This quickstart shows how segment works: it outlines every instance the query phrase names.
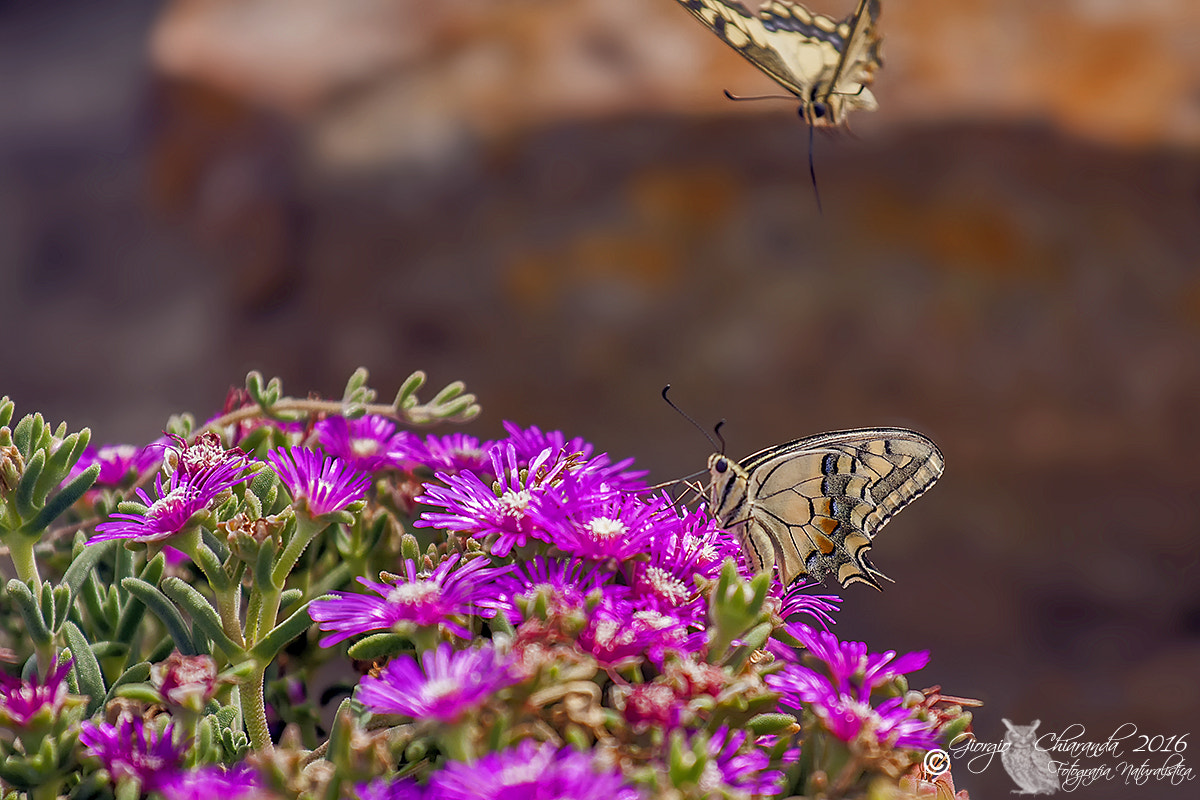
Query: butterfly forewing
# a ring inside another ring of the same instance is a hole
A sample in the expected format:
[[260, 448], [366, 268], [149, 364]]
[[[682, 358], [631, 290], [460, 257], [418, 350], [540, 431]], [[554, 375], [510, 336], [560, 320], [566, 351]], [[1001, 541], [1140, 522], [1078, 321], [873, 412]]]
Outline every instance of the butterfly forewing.
[[822, 581], [833, 575], [843, 586], [862, 581], [878, 588], [878, 578], [884, 577], [865, 556], [874, 536], [890, 517], [930, 487], [943, 472], [942, 454], [930, 440], [915, 432], [897, 428], [846, 430], [802, 439], [759, 452], [735, 464], [720, 454], [710, 458], [710, 507], [718, 522], [737, 533], [749, 563], [759, 571], [778, 565], [784, 585], [804, 576]]
[[[678, 0], [681, 4], [732, 48], [799, 98], [807, 120], [814, 125], [839, 125], [848, 111], [858, 108], [869, 110], [875, 108], [875, 100], [867, 88], [880, 64], [879, 37], [874, 27], [879, 14], [879, 0], [860, 0], [856, 10], [843, 21], [812, 13], [802, 6], [785, 0], [771, 0], [756, 13], [737, 0]], [[818, 102], [826, 114], [818, 115], [811, 112]]]

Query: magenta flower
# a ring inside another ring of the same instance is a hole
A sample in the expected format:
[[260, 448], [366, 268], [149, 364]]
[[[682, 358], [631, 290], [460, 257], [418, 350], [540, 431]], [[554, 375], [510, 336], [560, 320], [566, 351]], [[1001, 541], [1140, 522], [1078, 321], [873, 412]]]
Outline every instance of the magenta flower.
[[166, 434], [166, 440], [173, 442], [173, 446], [161, 440], [149, 447], [156, 449], [165, 449], [167, 453], [165, 460], [168, 472], [174, 471], [182, 473], [185, 480], [192, 479], [208, 472], [219, 471], [237, 472], [247, 466], [251, 460], [249, 456], [238, 448], [226, 449], [221, 442], [220, 436], [211, 430], [198, 435], [189, 443], [181, 437], [173, 434]]
[[892, 681], [896, 676], [921, 669], [929, 663], [929, 651], [917, 651], [897, 657], [895, 650], [877, 654], [870, 654], [864, 642], [842, 642], [830, 631], [818, 631], [801, 623], [794, 623], [788, 626], [788, 631], [805, 645], [807, 654], [822, 662], [835, 684], [842, 690], [860, 693], [870, 691]]
[[514, 748], [485, 756], [474, 763], [449, 762], [431, 778], [431, 796], [443, 800], [599, 800], [637, 800], [641, 796], [636, 789], [626, 785], [620, 771], [597, 764], [592, 753], [576, 751], [569, 747], [559, 749], [550, 743], [538, 743], [527, 739]]
[[209, 800], [214, 797], [223, 800], [266, 800], [275, 796], [263, 787], [256, 771], [247, 765], [240, 765], [228, 770], [218, 766], [209, 765], [192, 770], [176, 772], [165, 780], [157, 789], [165, 800]]
[[109, 520], [96, 526], [96, 534], [88, 540], [89, 544], [115, 539], [132, 539], [143, 542], [158, 541], [169, 539], [187, 528], [194, 515], [205, 510], [234, 486], [247, 480], [253, 475], [245, 470], [249, 466], [244, 460], [230, 459], [191, 474], [182, 468], [174, 470], [164, 488], [161, 472], [156, 478], [155, 489], [159, 499], [153, 500], [140, 486], [134, 490], [146, 508], [140, 513], [112, 513]]
[[864, 643], [840, 641], [829, 631], [817, 631], [800, 623], [789, 623], [786, 630], [805, 645], [806, 660], [813, 659], [825, 674], [798, 663], [791, 664], [778, 674], [766, 676], [767, 685], [782, 693], [781, 706], [798, 711], [810, 708], [824, 727], [841, 740], [850, 742], [867, 732], [883, 744], [898, 748], [931, 749], [936, 739], [930, 724], [916, 717], [914, 710], [902, 706], [903, 698], [889, 698], [874, 708], [871, 704], [873, 691], [890, 683], [899, 675], [920, 669], [929, 662], [928, 651], [913, 652], [897, 657], [894, 651], [870, 655]]
[[559, 477], [562, 465], [551, 467], [547, 466], [548, 450], [530, 462], [525, 479], [521, 478], [514, 449], [511, 445], [494, 447], [490, 453], [499, 488], [499, 493], [470, 472], [453, 475], [439, 472], [438, 476], [447, 486], [427, 486], [419, 499], [423, 504], [445, 508], [445, 512], [427, 512], [413, 524], [472, 534], [476, 538], [484, 538], [495, 533], [498, 537], [492, 547], [492, 555], [506, 557], [513, 547], [524, 546], [530, 537], [545, 539], [546, 533], [539, 523], [543, 516], [541, 507], [546, 504], [545, 495], [552, 491], [551, 483]]
[[473, 633], [458, 622], [461, 617], [472, 614], [491, 618], [499, 589], [493, 584], [496, 578], [511, 570], [511, 566], [491, 568], [487, 558], [479, 557], [470, 560], [455, 570], [461, 555], [453, 554], [438, 565], [432, 573], [419, 575], [412, 559], [405, 562], [405, 579], [392, 584], [374, 582], [360, 577], [359, 582], [381, 597], [362, 594], [335, 594], [333, 598], [313, 601], [309, 607], [310, 616], [330, 635], [320, 640], [321, 647], [327, 647], [359, 634], [393, 629], [405, 623], [421, 626], [441, 625], [459, 637], [470, 639]]
[[461, 433], [456, 433], [444, 436], [429, 435], [422, 441], [414, 435], [396, 443], [388, 454], [396, 463], [421, 465], [433, 472], [441, 472], [452, 474], [468, 471], [481, 476], [496, 477], [490, 473], [492, 464], [489, 453], [495, 442], [482, 442], [477, 438]]
[[722, 530], [702, 512], [685, 512], [681, 515], [665, 514], [655, 530], [648, 553], [650, 559], [633, 563], [630, 580], [633, 591], [633, 600], [638, 607], [658, 609], [676, 615], [696, 628], [703, 627], [707, 612], [707, 602], [696, 582], [696, 578], [715, 579], [719, 574], [722, 563], [728, 558], [740, 559], [740, 548], [727, 531]]
[[485, 703], [492, 693], [515, 682], [508, 669], [507, 661], [488, 643], [479, 648], [457, 651], [445, 641], [435, 649], [422, 653], [420, 668], [412, 656], [402, 655], [389, 663], [379, 678], [367, 676], [362, 679], [356, 697], [374, 713], [403, 715], [417, 719], [433, 718], [448, 724]]
[[709, 756], [700, 783], [710, 792], [710, 796], [765, 797], [776, 795], [783, 789], [784, 776], [781, 771], [768, 769], [770, 758], [766, 753], [756, 748], [742, 749], [748, 734], [743, 730], [733, 730], [723, 725], [709, 738], [706, 746]]
[[296, 505], [306, 507], [311, 516], [318, 517], [343, 510], [352, 503], [363, 498], [370, 484], [369, 478], [338, 458], [322, 455], [316, 451], [304, 448], [291, 448], [279, 447], [269, 452], [268, 457], [277, 474], [290, 493]]
[[50, 722], [58, 718], [68, 698], [69, 691], [65, 679], [71, 668], [73, 661], [66, 661], [47, 674], [40, 683], [36, 675], [28, 682], [0, 672], [0, 725], [13, 730], [26, 729], [43, 721]]
[[100, 470], [93, 486], [119, 486], [127, 479], [141, 475], [160, 463], [162, 459], [152, 446], [141, 448], [126, 444], [95, 446], [89, 445], [71, 470], [67, 480], [71, 480], [94, 464], [100, 464]]
[[646, 552], [657, 527], [669, 516], [674, 516], [663, 499], [657, 498], [649, 502], [634, 494], [600, 490], [592, 481], [580, 481], [576, 475], [570, 475], [559, 494], [560, 506], [552, 517], [553, 523], [547, 526], [551, 541], [558, 549], [575, 556], [601, 561], [609, 559], [625, 561], [640, 553]]
[[503, 425], [509, 436], [506, 442], [514, 447], [518, 462], [525, 465], [545, 451], [551, 451], [546, 463], [552, 464], [567, 463], [573, 472], [590, 474], [611, 489], [633, 491], [645, 489], [644, 471], [628, 471], [634, 459], [626, 459], [613, 464], [605, 453], [593, 456], [594, 446], [578, 436], [568, 441], [561, 431], [542, 432], [536, 425], [524, 429], [514, 423], [505, 421]]
[[660, 668], [668, 651], [675, 650], [686, 653], [695, 652], [703, 648], [705, 642], [704, 633], [691, 634], [686, 623], [672, 614], [665, 614], [652, 609], [637, 610], [630, 602], [606, 599], [593, 612], [588, 624], [577, 640], [580, 648], [590, 653], [604, 666], [614, 666], [644, 656]]
[[79, 739], [88, 754], [98, 759], [115, 781], [124, 778], [136, 778], [145, 791], [154, 791], [168, 783], [179, 769], [184, 753], [172, 743], [173, 723], [168, 725], [161, 733], [144, 726], [142, 718], [123, 716], [115, 726], [107, 723], [83, 722]]
[[397, 432], [395, 423], [383, 416], [369, 415], [352, 421], [340, 416], [327, 418], [314, 425], [314, 432], [326, 452], [363, 472], [373, 472], [400, 465], [393, 453], [403, 451], [418, 438], [409, 432]]
[[411, 778], [399, 778], [389, 781], [382, 779], [377, 779], [367, 784], [361, 784], [354, 789], [351, 796], [355, 800], [422, 800], [424, 793], [421, 787]]
[[669, 536], [662, 537], [657, 540], [664, 551], [665, 560], [677, 565], [672, 571], [689, 570], [706, 578], [717, 578], [725, 561], [730, 558], [734, 559], [743, 575], [753, 577], [745, 567], [744, 554], [734, 535], [711, 519], [704, 508], [695, 511], [681, 510], [676, 526]]
[[518, 563], [511, 572], [500, 579], [497, 588], [497, 599], [493, 604], [515, 625], [523, 621], [524, 617], [519, 601], [531, 601], [539, 595], [545, 597], [550, 615], [563, 616], [582, 611], [589, 595], [599, 589], [604, 597], [615, 600], [628, 594], [628, 587], [612, 583], [613, 573], [596, 564], [590, 565], [575, 559], [551, 559], [537, 555], [533, 560]]
[[[833, 613], [839, 610], [838, 605], [842, 602], [840, 597], [833, 595], [824, 595], [808, 594], [807, 591], [822, 584], [815, 582], [800, 582], [792, 585], [783, 595], [780, 616], [787, 621], [798, 614], [806, 614], [816, 619], [827, 630], [830, 625], [834, 624]], [[772, 589], [782, 589], [777, 579]]]
[[879, 744], [895, 748], [930, 749], [936, 746], [936, 737], [929, 723], [919, 719], [911, 709], [902, 706], [903, 698], [896, 697], [883, 701], [878, 707], [872, 707], [867, 696], [839, 691], [827, 677], [798, 664], [791, 664], [780, 673], [767, 676], [766, 681], [774, 689], [784, 694], [779, 703], [783, 709], [800, 714], [806, 707], [810, 708], [823, 727], [840, 740], [851, 743], [868, 734]]
[[639, 657], [644, 653], [652, 638], [652, 631], [643, 626], [633, 626], [633, 606], [629, 602], [617, 600], [602, 603], [594, 610], [588, 625], [578, 638], [577, 642], [581, 649], [592, 654], [602, 666], [610, 666]]

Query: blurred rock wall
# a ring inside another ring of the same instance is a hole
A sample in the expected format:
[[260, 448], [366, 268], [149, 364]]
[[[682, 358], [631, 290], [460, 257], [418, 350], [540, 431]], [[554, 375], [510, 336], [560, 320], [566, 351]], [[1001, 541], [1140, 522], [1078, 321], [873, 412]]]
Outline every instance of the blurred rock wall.
[[[947, 456], [946, 478], [880, 535], [873, 558], [896, 582], [884, 595], [850, 590], [840, 632], [884, 648], [933, 650], [927, 681], [987, 702], [976, 718], [981, 739], [999, 741], [1004, 717], [1055, 731], [1077, 722], [1101, 739], [1123, 721], [1163, 736], [1187, 732], [1200, 708], [1200, 546], [1197, 539], [1200, 427], [1200, 161], [1197, 5], [1185, 2], [885, 2], [879, 112], [852, 117], [855, 134], [817, 137], [815, 162], [826, 214], [817, 215], [807, 164], [807, 135], [789, 104], [729, 104], [720, 91], [771, 92], [771, 84], [669, 0], [251, 1], [139, 2], [114, 11], [83, 2], [0, 5], [0, 74], [22, 79], [0, 81], [0, 316], [11, 343], [0, 351], [0, 389], [26, 410], [94, 427], [98, 440], [148, 440], [181, 407], [206, 417], [251, 367], [282, 376], [289, 391], [334, 393], [359, 363], [385, 393], [416, 367], [442, 382], [463, 378], [485, 406], [472, 431], [493, 436], [503, 418], [581, 433], [618, 457], [634, 455], [662, 481], [700, 469], [709, 446], [657, 398], [668, 381], [676, 401], [703, 422], [724, 418], [732, 455], [839, 426], [904, 424], [931, 434]], [[979, 798], [1008, 793], [1012, 782], [998, 769], [955, 779]], [[1125, 785], [1094, 785], [1089, 797], [1131, 797]], [[1184, 797], [1189, 788], [1154, 787], [1145, 796]]]

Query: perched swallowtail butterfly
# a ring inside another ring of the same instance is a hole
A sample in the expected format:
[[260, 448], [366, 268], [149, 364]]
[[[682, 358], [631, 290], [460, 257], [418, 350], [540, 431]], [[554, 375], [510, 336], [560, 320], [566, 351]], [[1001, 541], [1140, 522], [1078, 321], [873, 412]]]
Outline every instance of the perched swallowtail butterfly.
[[779, 577], [785, 586], [802, 576], [823, 581], [832, 575], [844, 586], [860, 581], [880, 589], [877, 578], [887, 578], [865, 557], [876, 533], [894, 514], [933, 485], [943, 472], [944, 461], [936, 445], [921, 434], [901, 428], [874, 428], [825, 433], [772, 447], [736, 462], [719, 453], [709, 457], [709, 505], [714, 518], [738, 536], [749, 564], [758, 571], [779, 567]]
[[838, 126], [849, 111], [857, 109], [874, 110], [876, 102], [868, 87], [881, 64], [879, 36], [874, 27], [880, 12], [880, 0], [860, 0], [854, 12], [840, 22], [808, 11], [804, 7], [786, 0], [769, 0], [756, 14], [737, 0], [677, 0], [731, 47], [797, 97], [801, 104], [801, 114], [811, 126]]

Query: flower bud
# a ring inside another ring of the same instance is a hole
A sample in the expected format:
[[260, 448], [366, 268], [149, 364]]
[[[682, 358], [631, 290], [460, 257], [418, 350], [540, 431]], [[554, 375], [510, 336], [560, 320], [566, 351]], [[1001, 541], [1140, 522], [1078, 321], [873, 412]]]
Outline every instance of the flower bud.
[[158, 690], [165, 704], [179, 707], [197, 713], [202, 712], [217, 690], [217, 670], [215, 660], [209, 655], [184, 656], [175, 650], [166, 661], [154, 665], [151, 670], [151, 681]]

